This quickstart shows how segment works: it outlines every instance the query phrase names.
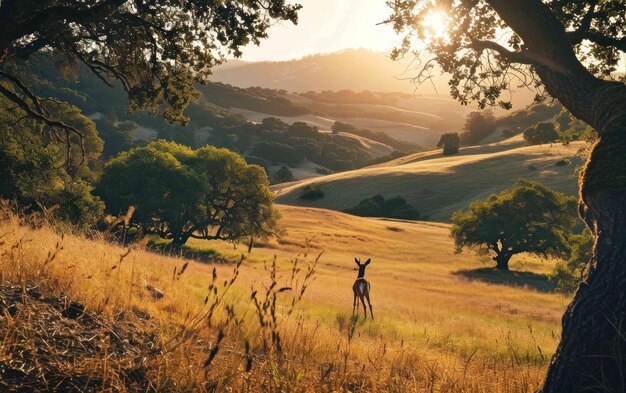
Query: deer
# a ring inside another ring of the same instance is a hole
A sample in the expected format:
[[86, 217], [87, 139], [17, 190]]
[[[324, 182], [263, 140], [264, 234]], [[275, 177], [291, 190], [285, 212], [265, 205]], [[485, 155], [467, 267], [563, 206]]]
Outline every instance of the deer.
[[367, 310], [365, 300], [366, 298], [370, 310], [371, 318], [374, 319], [373, 315], [372, 306], [370, 300], [370, 293], [371, 285], [364, 277], [366, 267], [370, 264], [371, 258], [367, 259], [364, 263], [360, 263], [360, 259], [354, 258], [359, 270], [357, 278], [354, 283], [353, 286], [354, 299], [353, 304], [353, 316], [355, 313], [355, 309], [358, 317], [357, 296], [362, 304], [364, 309], [365, 319], [367, 319]]

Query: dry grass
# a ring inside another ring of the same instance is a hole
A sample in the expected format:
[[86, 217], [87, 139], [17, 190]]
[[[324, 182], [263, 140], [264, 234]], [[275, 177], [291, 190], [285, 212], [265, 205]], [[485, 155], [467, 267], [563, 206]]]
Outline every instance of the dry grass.
[[[155, 348], [145, 366], [149, 390], [164, 391], [324, 391], [527, 392], [539, 387], [548, 362], [558, 340], [560, 318], [568, 298], [523, 285], [535, 282], [522, 275], [498, 276], [483, 272], [484, 265], [473, 255], [455, 255], [446, 225], [367, 219], [324, 210], [281, 206], [286, 236], [260, 244], [251, 252], [216, 242], [192, 243], [191, 247], [216, 249], [220, 254], [237, 259], [244, 252], [245, 260], [239, 269], [231, 264], [210, 265], [156, 255], [135, 247], [122, 259], [127, 250], [104, 242], [71, 235], [62, 238], [47, 226], [36, 229], [20, 225], [14, 215], [0, 222], [0, 279], [80, 301], [90, 313], [101, 315], [115, 325], [122, 317], [153, 337]], [[371, 283], [375, 321], [351, 318], [354, 257], [373, 257], [366, 276]], [[549, 269], [549, 263], [523, 256], [512, 261], [512, 268], [542, 273]], [[91, 367], [112, 382], [119, 370], [109, 368], [104, 374], [106, 353], [95, 352]], [[146, 288], [146, 283], [163, 291], [165, 296], [157, 301]], [[314, 281], [305, 281], [305, 273], [315, 266]], [[150, 315], [148, 322], [132, 315]], [[13, 318], [5, 314], [0, 323]], [[279, 334], [280, 346], [276, 345], [275, 334]], [[313, 261], [324, 250], [316, 266]]]

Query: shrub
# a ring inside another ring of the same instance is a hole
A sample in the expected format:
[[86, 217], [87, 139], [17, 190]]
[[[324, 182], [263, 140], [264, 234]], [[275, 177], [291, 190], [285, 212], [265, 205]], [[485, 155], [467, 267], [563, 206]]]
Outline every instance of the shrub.
[[527, 128], [524, 132], [524, 138], [530, 145], [534, 145], [547, 143], [551, 143], [557, 141], [560, 137], [559, 133], [557, 132], [553, 123], [542, 122], [537, 124], [536, 126]]
[[328, 175], [334, 173], [330, 170], [322, 167], [316, 167], [315, 169], [316, 173], [323, 175]]
[[344, 212], [355, 215], [367, 217], [383, 217], [415, 220], [419, 219], [419, 212], [402, 197], [396, 197], [386, 200], [380, 195], [376, 195], [373, 197], [364, 199], [356, 206], [350, 209], [343, 210]]
[[290, 169], [285, 166], [283, 166], [275, 173], [274, 178], [278, 183], [288, 182], [294, 180], [294, 178], [293, 174]]
[[441, 136], [439, 141], [437, 144], [437, 148], [443, 148], [443, 155], [452, 155], [458, 153], [459, 148], [461, 140], [460, 136], [456, 133], [446, 133]]
[[571, 164], [571, 161], [569, 159], [565, 158], [566, 159], [562, 159], [555, 162], [555, 166], [562, 167], [562, 166], [566, 166]]
[[299, 198], [305, 200], [315, 200], [320, 199], [324, 197], [324, 192], [316, 185], [306, 185], [303, 189], [303, 191]]

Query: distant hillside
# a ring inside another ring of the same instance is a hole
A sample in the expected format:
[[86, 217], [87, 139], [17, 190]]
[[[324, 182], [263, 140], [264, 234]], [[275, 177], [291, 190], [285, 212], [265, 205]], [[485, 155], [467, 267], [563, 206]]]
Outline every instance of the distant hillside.
[[[122, 88], [109, 88], [85, 69], [80, 69], [79, 83], [58, 79], [49, 66], [29, 69], [34, 75], [32, 83], [40, 95], [58, 97], [77, 106], [97, 124], [98, 131], [105, 143], [105, 158], [157, 138], [171, 140], [196, 148], [208, 144], [232, 149], [272, 172], [284, 165], [292, 167], [296, 179], [317, 177], [324, 173], [357, 168], [398, 158], [403, 155], [434, 147], [443, 132], [460, 131], [471, 108], [460, 105], [446, 96], [417, 96], [404, 92], [381, 90], [359, 90], [359, 84], [340, 90], [326, 90], [324, 84], [316, 87], [320, 90], [295, 93], [269, 87], [251, 87], [243, 88], [217, 82], [198, 87], [201, 94], [198, 100], [190, 105], [186, 113], [191, 118], [187, 127], [169, 125], [162, 118], [143, 113], [128, 114], [126, 110], [127, 100]], [[302, 70], [302, 64], [308, 64], [308, 76], [325, 83], [330, 80], [323, 75], [333, 61], [340, 73], [348, 66], [357, 68], [350, 75], [368, 83], [383, 77], [385, 70], [376, 68], [387, 61], [383, 55], [365, 51], [348, 51], [331, 55], [312, 56], [298, 61], [266, 64], [280, 65], [291, 64], [293, 70]], [[218, 69], [222, 72], [254, 72], [257, 63], [235, 61]], [[353, 128], [330, 135], [332, 126], [337, 120]], [[291, 126], [299, 122], [305, 123], [305, 127], [314, 127], [323, 133], [309, 133], [300, 126], [288, 131]], [[260, 125], [270, 116], [281, 120]], [[52, 58], [41, 57], [41, 62], [55, 62]], [[379, 70], [365, 75], [364, 69]], [[260, 75], [256, 85], [261, 85], [264, 80]], [[386, 62], [387, 66], [398, 66], [393, 62]]]
[[[419, 85], [412, 84], [410, 79], [418, 73], [411, 58], [401, 61], [392, 61], [387, 53], [370, 51], [362, 49], [355, 49], [327, 54], [314, 55], [295, 60], [274, 62], [254, 62], [230, 61], [214, 69], [212, 80], [240, 87], [258, 86], [285, 90], [300, 93], [310, 91], [319, 92], [325, 90], [340, 90], [349, 89], [355, 91], [365, 90], [387, 92], [399, 92], [420, 95], [437, 95], [443, 98], [449, 98], [448, 76], [435, 73], [432, 79]], [[534, 94], [526, 89], [521, 89], [513, 94], [514, 109], [522, 108], [532, 102]]]
[[[220, 83], [210, 83], [205, 86], [198, 86], [200, 93], [198, 99], [190, 104], [185, 113], [189, 118], [187, 126], [169, 124], [161, 117], [154, 117], [144, 112], [128, 113], [126, 95], [120, 87], [108, 87], [88, 70], [80, 68], [78, 81], [60, 79], [48, 70], [53, 67], [33, 67], [27, 68], [29, 84], [41, 95], [58, 97], [76, 106], [95, 123], [99, 136], [104, 140], [104, 159], [109, 158], [154, 139], [170, 140], [195, 148], [206, 145], [225, 147], [242, 155], [251, 163], [263, 166], [273, 180], [276, 173], [284, 165], [293, 168], [296, 179], [362, 167], [402, 155], [396, 151], [413, 152], [421, 150], [420, 146], [373, 132], [356, 134], [342, 132], [331, 133], [330, 129], [335, 120], [312, 115], [313, 110], [289, 99], [290, 95], [285, 91], [257, 87], [243, 89]], [[300, 119], [307, 116], [322, 120], [322, 124]], [[54, 61], [53, 57], [41, 56], [40, 60], [45, 63]]]
[[[577, 195], [577, 182], [576, 167], [582, 162], [577, 153], [585, 142], [574, 142], [566, 146], [560, 144], [537, 146], [525, 146], [520, 135], [500, 143], [462, 148], [457, 156], [442, 156], [440, 150], [415, 154], [374, 166], [300, 182], [278, 190], [278, 203], [317, 207], [339, 210], [354, 207], [360, 200], [380, 194], [387, 198], [401, 196], [419, 210], [423, 219], [446, 222], [455, 210], [465, 208], [474, 200], [484, 198], [511, 186], [515, 179], [522, 178], [534, 180], [570, 195]], [[313, 201], [300, 198], [306, 186], [313, 184], [323, 191], [324, 197]], [[565, 165], [556, 164], [566, 158]]]
[[[280, 89], [297, 92], [352, 89], [359, 90], [413, 92], [413, 88], [408, 81], [399, 79], [409, 75], [402, 75], [406, 67], [401, 63], [391, 61], [385, 53], [362, 50], [349, 50], [335, 53], [309, 56], [296, 60], [276, 62], [267, 62], [239, 63], [233, 67], [229, 62], [215, 68], [213, 74], [213, 80], [241, 87], [258, 86]], [[419, 90], [421, 94], [431, 94], [436, 93], [431, 86], [424, 86], [424, 91]], [[447, 94], [447, 90], [443, 90], [443, 94]]]

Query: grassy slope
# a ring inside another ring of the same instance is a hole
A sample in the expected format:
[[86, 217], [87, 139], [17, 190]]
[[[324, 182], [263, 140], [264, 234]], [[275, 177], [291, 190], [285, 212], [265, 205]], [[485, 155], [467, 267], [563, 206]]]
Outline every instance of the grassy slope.
[[[500, 143], [462, 148], [458, 155], [443, 157], [440, 150], [420, 153], [379, 165], [292, 184], [277, 190], [279, 203], [310, 206], [341, 210], [354, 206], [362, 199], [378, 194], [388, 197], [403, 196], [431, 221], [447, 221], [455, 210], [466, 207], [473, 200], [483, 198], [492, 193], [510, 187], [515, 179], [524, 178], [538, 181], [567, 194], [576, 195], [577, 185], [575, 169], [582, 162], [577, 156], [577, 151], [585, 145], [581, 141], [565, 146], [558, 144], [538, 146], [524, 146], [519, 136]], [[316, 184], [325, 192], [325, 197], [315, 201], [300, 200], [301, 188], [312, 183]], [[570, 158], [572, 164], [559, 167], [554, 164], [562, 158]], [[532, 164], [537, 170], [527, 169]]]
[[[539, 385], [549, 358], [557, 342], [560, 318], [568, 299], [560, 295], [542, 291], [548, 287], [543, 276], [516, 272], [506, 275], [490, 270], [472, 254], [454, 254], [446, 225], [361, 218], [326, 210], [280, 206], [287, 233], [280, 239], [269, 240], [247, 255], [236, 285], [227, 298], [243, 321], [236, 331], [228, 333], [226, 351], [221, 352], [208, 375], [218, 382], [243, 387], [243, 376], [227, 379], [227, 375], [242, 366], [243, 337], [248, 337], [254, 348], [258, 348], [258, 327], [249, 300], [251, 286], [258, 288], [268, 278], [263, 265], [276, 257], [282, 269], [293, 256], [303, 253], [302, 244], [310, 238], [311, 255], [324, 251], [316, 276], [295, 314], [282, 325], [286, 360], [277, 370], [269, 367], [274, 363], [256, 359], [248, 384], [253, 387], [275, 377], [292, 387], [310, 391], [342, 390], [348, 386], [365, 386], [367, 390], [429, 391], [518, 392], [530, 391]], [[62, 292], [85, 303], [89, 310], [115, 316], [121, 311], [136, 307], [151, 313], [151, 326], [157, 326], [157, 342], [175, 335], [185, 321], [201, 308], [213, 266], [192, 262], [179, 280], [172, 280], [173, 267], [182, 267], [183, 260], [154, 255], [136, 248], [121, 264], [116, 264], [123, 249], [97, 241], [69, 236], [62, 240], [49, 229], [28, 229], [6, 221], [0, 223], [0, 233], [5, 234], [1, 251], [10, 250], [0, 258], [1, 279], [15, 281], [22, 277], [40, 283], [40, 287]], [[203, 361], [211, 344], [199, 344], [199, 340], [210, 343], [215, 341], [215, 327], [198, 328], [192, 337], [170, 353], [155, 360], [160, 384], [173, 377], [179, 388], [197, 389], [204, 377]], [[374, 259], [365, 276], [372, 282], [372, 299], [376, 321], [358, 322], [353, 338], [349, 341], [347, 330], [352, 304], [351, 286], [356, 274], [353, 260], [355, 256]], [[549, 264], [526, 256], [514, 258], [511, 267], [541, 273], [550, 269]], [[222, 243], [193, 241], [190, 245], [198, 248], [211, 247], [225, 255], [238, 256], [246, 251]], [[143, 288], [144, 280], [163, 290], [167, 296], [159, 301], [152, 301]], [[41, 262], [59, 240], [64, 247], [53, 262], [43, 266]], [[220, 280], [229, 277], [232, 266], [216, 265]], [[320, 368], [333, 367], [324, 385], [320, 381]]]

